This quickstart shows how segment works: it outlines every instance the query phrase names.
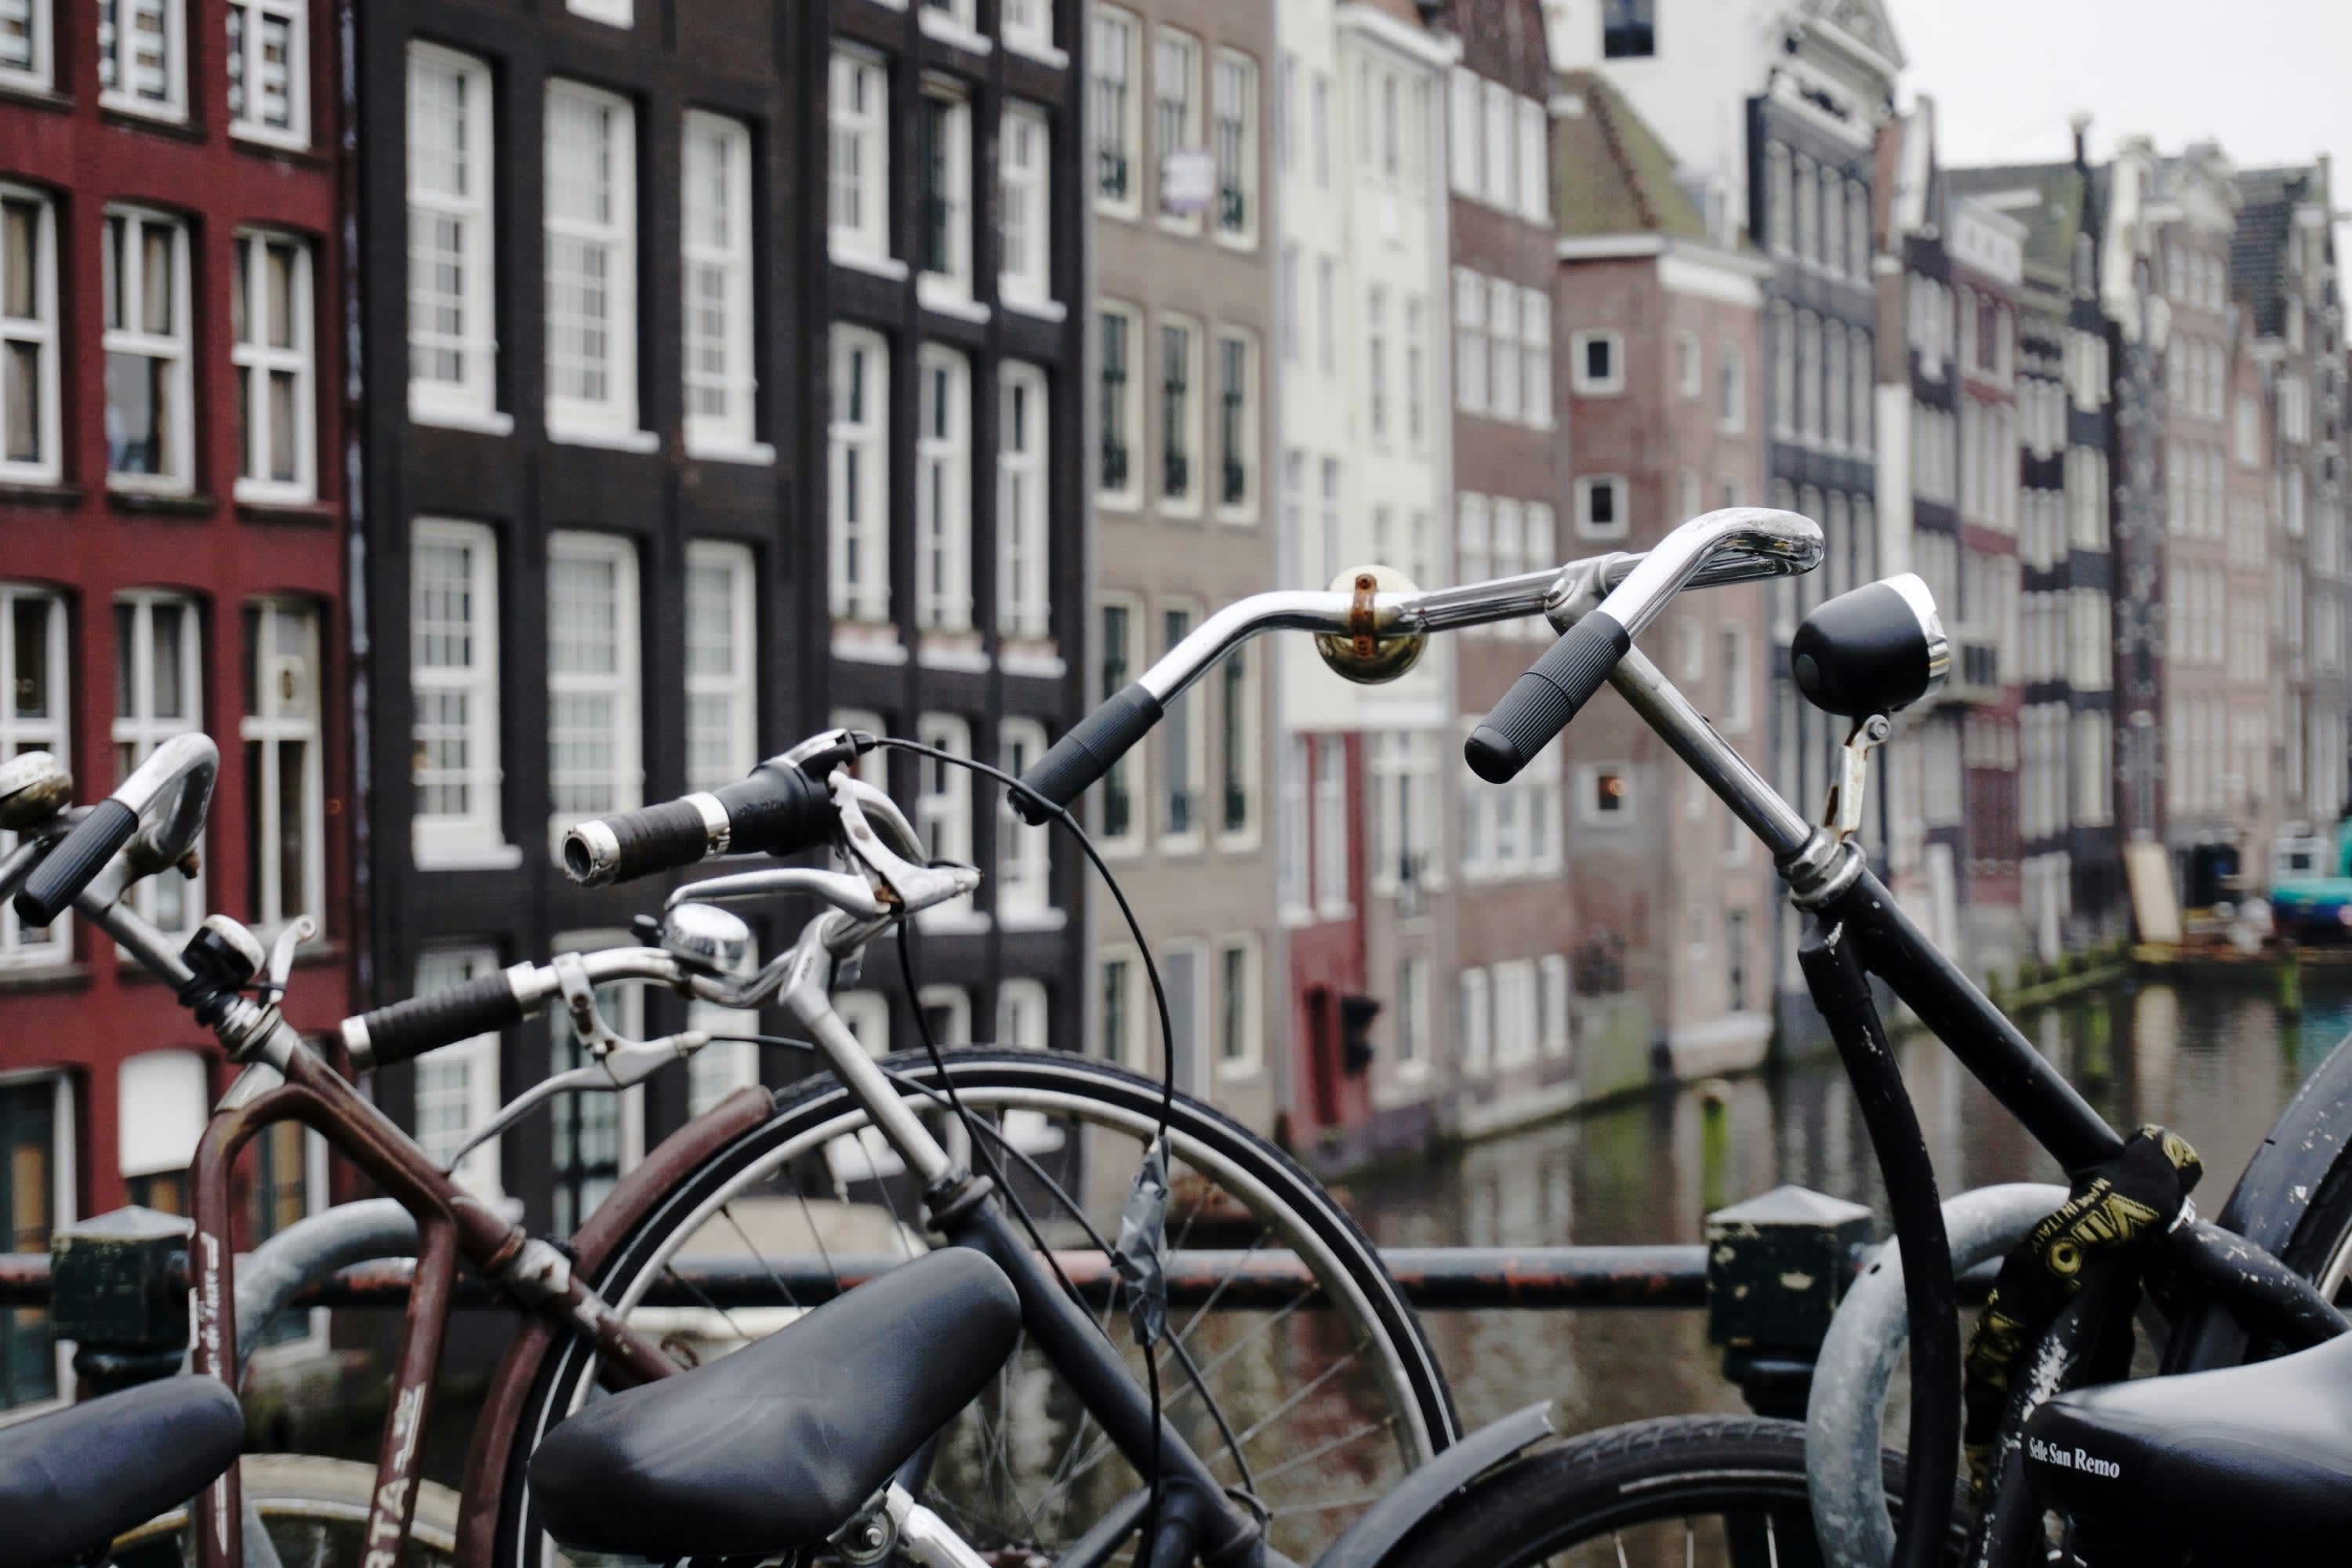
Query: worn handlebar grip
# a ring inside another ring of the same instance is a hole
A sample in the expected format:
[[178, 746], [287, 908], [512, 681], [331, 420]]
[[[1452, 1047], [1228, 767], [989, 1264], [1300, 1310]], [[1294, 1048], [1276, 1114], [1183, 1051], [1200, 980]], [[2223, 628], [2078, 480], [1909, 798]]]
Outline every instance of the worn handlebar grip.
[[98, 803], [35, 868], [15, 897], [14, 908], [27, 928], [47, 926], [70, 907], [76, 898], [136, 833], [140, 824], [139, 813], [122, 802], [110, 798]]
[[567, 832], [561, 850], [563, 868], [570, 879], [583, 886], [601, 886], [692, 865], [712, 855], [726, 853], [791, 854], [826, 843], [835, 822], [825, 784], [795, 765], [765, 763], [745, 778], [722, 788], [580, 823]]
[[1563, 730], [1604, 682], [1631, 647], [1630, 633], [1612, 617], [1594, 610], [1572, 626], [1510, 689], [1465, 743], [1465, 761], [1480, 777], [1495, 784], [1509, 782]]
[[407, 1061], [438, 1047], [512, 1026], [521, 1021], [525, 1013], [508, 973], [500, 972], [428, 995], [402, 1001], [346, 1020], [341, 1029], [344, 1044], [357, 1071]]
[[1013, 806], [1024, 821], [1036, 826], [1053, 816], [1036, 797], [1064, 808], [1109, 771], [1164, 715], [1162, 702], [1139, 681], [1112, 695], [1064, 734], [1020, 779], [1024, 791], [1013, 794]]

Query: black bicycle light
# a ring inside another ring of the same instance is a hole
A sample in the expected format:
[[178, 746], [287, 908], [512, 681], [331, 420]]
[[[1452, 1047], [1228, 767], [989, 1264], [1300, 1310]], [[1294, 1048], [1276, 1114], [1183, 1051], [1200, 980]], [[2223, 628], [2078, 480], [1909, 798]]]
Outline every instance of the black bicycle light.
[[1843, 594], [1818, 605], [1797, 629], [1790, 647], [1793, 679], [1806, 699], [1825, 711], [1850, 718], [1895, 712], [1920, 700], [1939, 688], [1948, 672], [1950, 649], [1936, 605], [1924, 581], [1915, 574], [1904, 574]]

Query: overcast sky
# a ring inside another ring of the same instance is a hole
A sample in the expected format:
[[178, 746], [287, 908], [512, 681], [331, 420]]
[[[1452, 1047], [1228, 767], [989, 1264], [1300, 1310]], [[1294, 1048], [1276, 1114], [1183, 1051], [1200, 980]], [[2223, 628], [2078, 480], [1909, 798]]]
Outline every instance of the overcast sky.
[[2105, 157], [2119, 137], [2144, 131], [2168, 153], [2196, 139], [2212, 137], [2238, 166], [2308, 161], [2322, 151], [2333, 154], [2336, 204], [2352, 207], [2352, 4], [2343, 0], [1886, 0], [1909, 64], [1902, 74], [1902, 98], [1926, 91], [1938, 102], [1938, 153], [1948, 164], [2054, 161], [2070, 153], [2069, 116], [2089, 112], [2094, 157]]

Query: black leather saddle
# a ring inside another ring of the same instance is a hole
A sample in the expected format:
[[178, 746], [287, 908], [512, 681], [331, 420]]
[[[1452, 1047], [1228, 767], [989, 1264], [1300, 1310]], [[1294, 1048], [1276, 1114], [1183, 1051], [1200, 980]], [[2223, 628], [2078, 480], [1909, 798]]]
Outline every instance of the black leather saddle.
[[186, 1375], [169, 1377], [0, 1429], [0, 1568], [54, 1568], [100, 1550], [117, 1535], [190, 1500], [225, 1472], [241, 1450], [246, 1425], [236, 1394], [215, 1378]]
[[2106, 1542], [2140, 1546], [2153, 1563], [2300, 1563], [2339, 1562], [2352, 1535], [2352, 1334], [2306, 1351], [2241, 1367], [2122, 1383], [2060, 1394], [2036, 1412], [2024, 1429], [2028, 1475], [2041, 1500]]
[[1014, 1348], [1020, 1326], [1020, 1303], [1010, 1281], [995, 1263], [970, 1248], [946, 1247], [908, 1262], [823, 1305], [766, 1339], [703, 1366], [591, 1403], [549, 1435], [530, 1461], [530, 1483], [543, 1525], [562, 1544], [583, 1552], [673, 1562], [687, 1556], [771, 1555], [819, 1543], [850, 1521], [899, 1467], [987, 1385]]

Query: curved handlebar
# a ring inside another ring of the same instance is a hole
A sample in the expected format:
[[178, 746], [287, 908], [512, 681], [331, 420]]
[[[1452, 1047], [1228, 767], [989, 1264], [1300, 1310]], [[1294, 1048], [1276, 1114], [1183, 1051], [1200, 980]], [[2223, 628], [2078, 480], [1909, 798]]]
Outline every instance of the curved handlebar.
[[[559, 994], [562, 985], [553, 966], [522, 963], [428, 995], [410, 998], [344, 1020], [340, 1035], [355, 1070], [365, 1070], [412, 1059], [439, 1047], [518, 1025]], [[587, 976], [595, 984], [628, 979], [675, 985], [686, 976], [677, 958], [656, 948], [614, 948], [581, 955]]]
[[[29, 926], [47, 926], [59, 916], [128, 844], [139, 874], [170, 866], [183, 858], [200, 839], [217, 773], [218, 751], [209, 736], [190, 731], [163, 742], [107, 799], [92, 808], [30, 873], [14, 899], [16, 913]], [[169, 792], [168, 807], [158, 815], [154, 809]]]

